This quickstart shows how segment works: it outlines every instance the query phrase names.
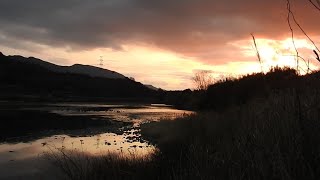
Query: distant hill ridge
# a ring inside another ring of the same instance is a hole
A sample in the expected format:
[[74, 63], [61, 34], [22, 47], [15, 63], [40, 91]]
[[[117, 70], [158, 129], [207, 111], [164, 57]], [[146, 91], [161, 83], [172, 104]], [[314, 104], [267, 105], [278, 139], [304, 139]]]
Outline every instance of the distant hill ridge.
[[91, 77], [97, 77], [115, 79], [124, 79], [127, 77], [121, 74], [110, 70], [92, 66], [88, 65], [75, 64], [71, 66], [62, 66], [47, 62], [37, 58], [31, 57], [26, 58], [26, 57], [14, 55], [15, 56], [8, 56], [8, 58], [18, 61], [19, 61], [32, 64], [36, 64], [41, 66], [51, 71], [58, 73], [67, 73], [78, 74], [87, 75]]
[[161, 88], [158, 88], [152, 85], [146, 84], [145, 85], [146, 87], [153, 90], [157, 91]]
[[87, 65], [76, 64], [71, 66], [60, 66], [31, 57], [27, 58], [20, 56], [5, 56], [0, 51], [0, 100], [14, 100], [49, 101], [78, 101], [83, 102], [117, 100], [127, 101], [128, 100], [143, 101], [152, 99], [157, 96], [157, 91], [151, 89], [139, 82], [137, 82], [119, 73], [105, 69], [100, 68]]

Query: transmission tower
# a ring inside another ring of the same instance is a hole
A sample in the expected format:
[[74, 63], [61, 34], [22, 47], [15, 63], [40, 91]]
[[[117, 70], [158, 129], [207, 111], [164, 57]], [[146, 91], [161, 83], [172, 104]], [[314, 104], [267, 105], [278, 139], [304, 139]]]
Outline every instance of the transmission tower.
[[100, 56], [99, 61], [100, 63], [99, 64], [102, 68], [103, 65], [103, 60], [104, 62], [103, 57], [104, 56]]

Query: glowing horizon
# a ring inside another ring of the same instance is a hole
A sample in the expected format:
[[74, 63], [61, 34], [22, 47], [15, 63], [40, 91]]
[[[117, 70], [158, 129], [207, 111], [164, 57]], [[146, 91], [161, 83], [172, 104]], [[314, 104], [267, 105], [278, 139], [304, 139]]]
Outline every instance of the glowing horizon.
[[[288, 13], [286, 1], [271, 0], [267, 1], [247, 0], [234, 0], [227, 1], [211, 0], [187, 1], [169, 0], [153, 1], [141, 0], [79, 1], [69, 0], [61, 1], [31, 0], [25, 1], [11, 0], [9, 1], [0, 1], [0, 21], [1, 25], [0, 34], [0, 51], [8, 55], [14, 55], [33, 56], [60, 65], [85, 64], [98, 66], [100, 56], [104, 56], [105, 64], [104, 68], [118, 72], [145, 84], [150, 84], [168, 90], [180, 90], [193, 87], [192, 77], [195, 71], [204, 70], [212, 72], [212, 76], [217, 79], [227, 76], [236, 76], [256, 72], [262, 72], [250, 34], [255, 34], [257, 45], [261, 56], [263, 73], [267, 71], [274, 66], [288, 66], [296, 69], [297, 63], [295, 57], [296, 53], [291, 40], [291, 32], [288, 26]], [[290, 6], [296, 20], [314, 41], [316, 45], [320, 44], [319, 23], [313, 23], [318, 21], [320, 11], [307, 1], [291, 1]], [[300, 56], [310, 63], [310, 69], [317, 70], [320, 64], [315, 60], [314, 48], [301, 31], [298, 26], [291, 21], [294, 38]], [[307, 63], [300, 59], [299, 66], [302, 75], [307, 68]]]
[[[69, 51], [62, 49], [55, 49], [44, 47], [46, 50], [41, 53], [35, 53], [19, 52], [7, 48], [1, 47], [7, 55], [16, 55], [32, 56], [60, 65], [85, 64], [99, 67], [99, 57], [104, 56], [104, 64], [103, 68], [118, 72], [128, 77], [132, 77], [137, 81], [167, 90], [181, 90], [189, 88], [195, 88], [191, 78], [196, 70], [204, 70], [211, 71], [213, 77], [217, 80], [224, 77], [237, 76], [257, 72], [261, 72], [261, 67], [254, 48], [252, 40], [248, 37], [247, 39], [229, 43], [238, 48], [241, 53], [236, 60], [231, 60], [227, 63], [213, 64], [206, 64], [192, 57], [184, 57], [176, 53], [149, 46], [123, 46], [122, 51], [116, 51], [106, 48], [101, 48], [89, 51]], [[274, 66], [296, 68], [296, 62], [295, 51], [293, 47], [291, 38], [285, 38], [281, 40], [274, 40], [258, 38], [256, 40], [262, 62], [264, 73]], [[304, 39], [296, 39], [296, 46], [299, 50], [303, 49], [303, 54], [307, 59], [314, 58], [312, 52], [312, 45]], [[304, 62], [300, 60], [301, 73], [303, 74], [307, 68]], [[317, 70], [317, 65], [315, 61], [310, 61], [310, 69]], [[310, 53], [306, 52], [308, 49]]]

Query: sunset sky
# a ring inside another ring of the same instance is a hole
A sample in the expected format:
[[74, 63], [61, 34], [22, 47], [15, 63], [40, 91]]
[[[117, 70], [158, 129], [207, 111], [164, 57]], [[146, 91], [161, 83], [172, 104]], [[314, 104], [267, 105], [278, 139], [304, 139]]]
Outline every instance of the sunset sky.
[[[193, 88], [192, 77], [195, 72], [202, 70], [210, 71], [216, 79], [228, 76], [236, 76], [247, 73], [261, 71], [250, 34], [254, 33], [262, 59], [264, 72], [272, 66], [296, 66], [291, 38], [291, 33], [287, 23], [287, 0], [123, 0], [65, 0], [61, 1], [45, 0], [0, 0], [0, 51], [7, 55], [19, 54], [27, 57], [32, 56], [61, 65], [85, 64], [98, 66], [100, 55], [104, 60], [104, 68], [116, 71], [143, 83], [170, 90]], [[291, 0], [292, 11], [300, 24], [315, 42], [320, 45], [320, 12], [307, 0]], [[293, 26], [295, 35], [296, 45], [301, 55], [306, 59], [310, 59], [311, 69], [318, 70], [320, 64], [315, 60], [315, 56], [312, 51], [314, 47], [299, 30], [297, 26]], [[307, 68], [301, 61], [301, 72]]]

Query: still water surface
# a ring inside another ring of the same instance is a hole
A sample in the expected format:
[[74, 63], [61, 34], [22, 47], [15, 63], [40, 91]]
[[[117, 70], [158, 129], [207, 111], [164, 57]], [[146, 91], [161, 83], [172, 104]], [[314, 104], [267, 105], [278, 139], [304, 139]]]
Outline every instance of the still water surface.
[[170, 106], [158, 104], [145, 105], [137, 104], [51, 104], [47, 104], [40, 107], [34, 106], [26, 106], [25, 109], [41, 110], [53, 112], [65, 116], [95, 116], [122, 122], [133, 122], [133, 124], [122, 127], [115, 133], [111, 132], [87, 133], [89, 134], [79, 133], [81, 136], [71, 136], [61, 132], [45, 137], [30, 141], [25, 140], [20, 137], [21, 142], [17, 141], [14, 143], [5, 142], [0, 144], [0, 179], [19, 179], [23, 177], [23, 179], [40, 179], [38, 178], [55, 179], [50, 163], [43, 157], [43, 153], [56, 149], [74, 150], [87, 153], [94, 155], [102, 155], [108, 152], [133, 153], [145, 154], [153, 150], [153, 146], [143, 139], [141, 137], [139, 126], [142, 123], [146, 123], [152, 121], [157, 121], [161, 119], [173, 119], [179, 116], [192, 113], [191, 111], [177, 110]]

